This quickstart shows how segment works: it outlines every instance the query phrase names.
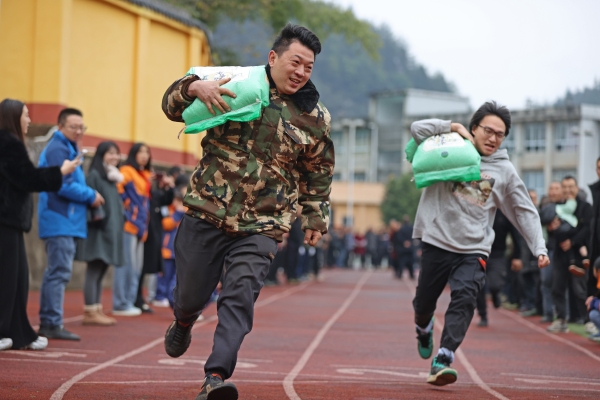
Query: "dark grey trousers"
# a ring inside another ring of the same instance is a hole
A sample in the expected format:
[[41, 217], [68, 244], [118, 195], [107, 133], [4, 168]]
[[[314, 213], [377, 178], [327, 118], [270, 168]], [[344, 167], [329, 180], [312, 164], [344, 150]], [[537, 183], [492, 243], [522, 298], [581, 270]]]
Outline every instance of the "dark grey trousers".
[[259, 234], [241, 237], [230, 237], [208, 222], [186, 215], [179, 226], [174, 246], [177, 265], [176, 270], [177, 282], [174, 291], [174, 315], [180, 322], [189, 323], [195, 321], [210, 298], [224, 271], [222, 291], [217, 302], [218, 323], [215, 331], [212, 351], [204, 367], [206, 373], [211, 372], [218, 373], [226, 380], [233, 374], [237, 360], [237, 354], [244, 338], [252, 329], [255, 302], [277, 251], [277, 242], [273, 239]]
[[421, 269], [413, 305], [415, 312], [415, 322], [419, 327], [426, 328], [435, 312], [437, 300], [448, 282], [451, 290], [451, 300], [445, 315], [445, 323], [441, 339], [440, 346], [455, 352], [463, 341], [474, 314], [477, 295], [483, 288], [485, 281], [485, 271], [478, 259], [485, 259], [485, 255], [475, 254], [460, 254], [447, 251], [423, 242], [422, 248]]
[[577, 308], [579, 318], [587, 319], [587, 309], [585, 303], [587, 296], [587, 276], [579, 277], [571, 274], [568, 270], [570, 263], [570, 255], [558, 248], [554, 253], [552, 276], [552, 297], [556, 313], [558, 319], [566, 319], [567, 312], [566, 295], [569, 285], [574, 295], [576, 310]]

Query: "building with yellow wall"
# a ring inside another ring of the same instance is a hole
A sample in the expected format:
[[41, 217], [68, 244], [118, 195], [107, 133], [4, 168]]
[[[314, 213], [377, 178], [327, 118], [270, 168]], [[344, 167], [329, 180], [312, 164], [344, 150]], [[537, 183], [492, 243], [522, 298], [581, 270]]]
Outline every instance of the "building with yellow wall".
[[133, 142], [143, 141], [151, 147], [153, 159], [167, 163], [195, 165], [200, 149], [198, 135], [184, 135], [178, 140], [178, 133], [183, 125], [170, 122], [161, 111], [162, 96], [168, 86], [187, 71], [190, 66], [210, 65], [211, 61], [208, 31], [201, 23], [182, 11], [158, 0], [1, 0], [0, 5], [0, 52], [2, 59], [0, 66], [0, 99], [8, 97], [24, 101], [28, 106], [34, 124], [55, 124], [59, 111], [67, 106], [82, 110], [88, 130], [83, 141], [83, 146], [93, 146], [103, 140], [112, 140], [118, 143], [122, 152], [127, 152]]
[[[385, 184], [376, 182], [355, 182], [351, 185], [346, 181], [333, 181], [332, 183], [330, 200], [333, 213], [333, 223], [337, 226], [343, 226], [349, 215], [348, 211], [350, 205], [352, 209], [351, 215], [353, 222], [352, 226], [355, 231], [364, 233], [370, 228], [378, 230], [384, 227], [384, 223], [381, 214], [380, 207], [384, 197], [385, 191]], [[347, 201], [351, 198], [351, 202]]]

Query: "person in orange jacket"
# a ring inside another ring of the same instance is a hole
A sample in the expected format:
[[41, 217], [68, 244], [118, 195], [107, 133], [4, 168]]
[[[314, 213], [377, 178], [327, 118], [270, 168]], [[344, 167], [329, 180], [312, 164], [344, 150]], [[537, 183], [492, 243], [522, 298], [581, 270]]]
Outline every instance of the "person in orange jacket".
[[113, 284], [113, 315], [124, 316], [136, 316], [141, 314], [141, 310], [134, 306], [137, 294], [139, 277], [141, 273], [143, 262], [143, 244], [147, 236], [149, 212], [151, 165], [151, 156], [149, 147], [143, 143], [136, 143], [132, 147], [126, 160], [120, 171], [124, 178], [117, 186], [122, 199], [125, 211], [124, 236], [125, 264], [115, 268]]

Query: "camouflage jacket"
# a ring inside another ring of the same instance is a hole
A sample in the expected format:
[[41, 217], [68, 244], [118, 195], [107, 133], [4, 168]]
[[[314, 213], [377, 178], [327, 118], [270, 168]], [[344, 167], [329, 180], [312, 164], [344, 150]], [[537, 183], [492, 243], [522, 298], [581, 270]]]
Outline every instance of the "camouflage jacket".
[[[334, 148], [330, 136], [330, 115], [326, 108], [318, 101], [319, 95], [311, 81], [292, 96], [280, 95], [275, 88], [267, 66], [267, 74], [271, 83], [270, 105], [264, 109], [260, 118], [247, 123], [229, 122], [208, 130], [202, 141], [203, 155], [191, 178], [184, 203], [189, 209], [188, 214], [206, 220], [229, 235], [242, 235], [260, 233], [280, 241], [283, 233], [288, 232], [295, 217], [298, 203], [302, 206], [302, 227], [326, 233], [329, 222], [329, 199], [334, 163]], [[181, 122], [184, 109], [195, 99], [187, 97], [187, 89], [190, 83], [200, 78], [189, 74], [173, 83], [163, 96], [162, 109], [170, 120]]]

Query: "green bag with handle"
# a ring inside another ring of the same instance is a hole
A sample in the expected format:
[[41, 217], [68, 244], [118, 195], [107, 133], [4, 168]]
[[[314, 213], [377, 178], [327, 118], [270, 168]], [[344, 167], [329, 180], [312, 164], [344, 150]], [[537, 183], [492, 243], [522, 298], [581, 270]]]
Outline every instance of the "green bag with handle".
[[216, 115], [211, 114], [205, 104], [198, 99], [185, 109], [182, 116], [186, 125], [184, 129], [184, 133], [198, 133], [223, 124], [227, 121], [248, 122], [259, 118], [264, 107], [268, 106], [270, 93], [269, 83], [264, 66], [255, 66], [251, 67], [192, 67], [186, 75], [196, 74], [202, 80], [208, 80], [217, 81], [229, 77], [230, 81], [222, 86], [236, 94], [235, 99], [225, 95], [222, 97], [232, 110], [223, 114], [213, 105]]
[[481, 157], [471, 142], [465, 139], [457, 133], [453, 132], [429, 137], [419, 145], [412, 138], [405, 147], [406, 159], [412, 163], [414, 178], [417, 188], [423, 188], [438, 182], [467, 182], [481, 179], [480, 167]]

